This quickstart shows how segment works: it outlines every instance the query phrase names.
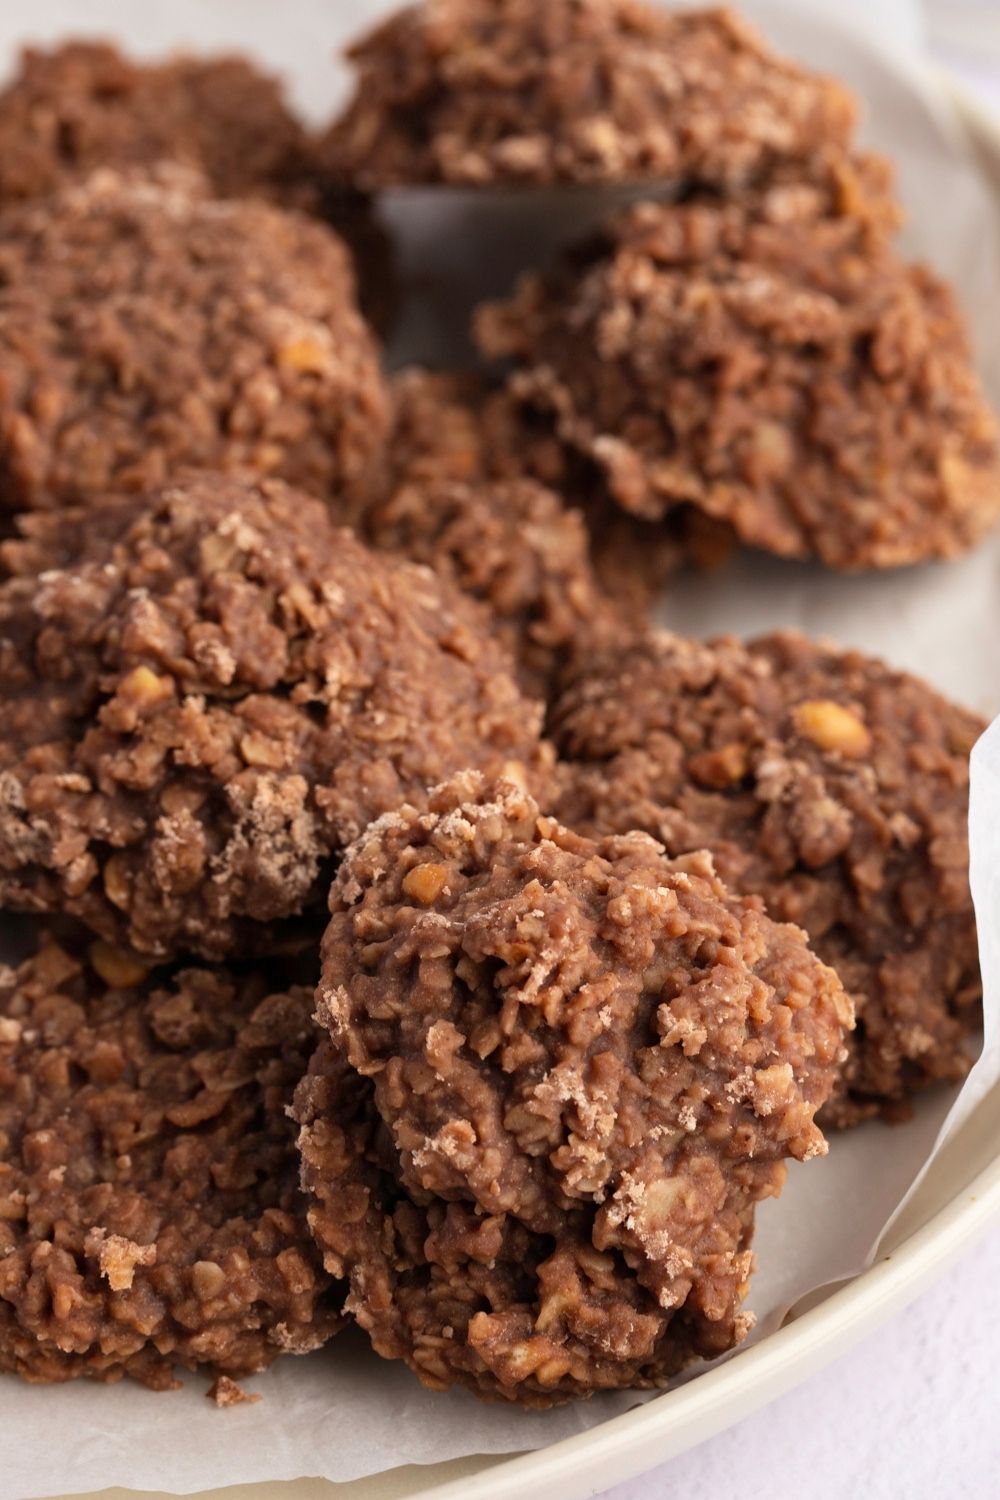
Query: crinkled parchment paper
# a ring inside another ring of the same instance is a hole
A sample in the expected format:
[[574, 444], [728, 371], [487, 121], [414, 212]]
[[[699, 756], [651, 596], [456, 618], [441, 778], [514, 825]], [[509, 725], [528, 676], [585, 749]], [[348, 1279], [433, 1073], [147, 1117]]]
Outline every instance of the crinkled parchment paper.
[[[0, 1498], [14, 1500], [124, 1486], [187, 1493], [241, 1482], [315, 1476], [344, 1480], [403, 1464], [542, 1446], [628, 1408], [639, 1398], [627, 1394], [542, 1414], [482, 1406], [465, 1394], [431, 1395], [400, 1365], [378, 1361], [354, 1332], [316, 1356], [285, 1360], [250, 1385], [265, 1401], [219, 1413], [204, 1399], [204, 1382], [190, 1381], [183, 1392], [158, 1396], [133, 1385], [36, 1388], [0, 1378]], [[788, 9], [749, 0], [745, 7], [786, 50], [844, 77], [867, 102], [866, 139], [894, 154], [911, 220], [909, 246], [955, 280], [971, 318], [982, 367], [996, 399], [1000, 397], [1000, 241], [994, 207], [937, 77], [921, 63], [914, 9], [908, 0], [820, 0]], [[893, 1129], [874, 1124], [835, 1140], [828, 1158], [792, 1170], [786, 1194], [759, 1213], [758, 1273], [749, 1296], [763, 1335], [805, 1292], [863, 1269], [883, 1228], [926, 1165], [939, 1140], [1000, 1076], [1000, 733], [998, 724], [974, 755], [973, 868], [987, 982], [987, 1047], [965, 1089], [924, 1098], [912, 1123]], [[794, 626], [866, 649], [926, 676], [949, 694], [990, 715], [1000, 710], [1000, 537], [961, 562], [875, 577], [839, 578], [812, 568], [747, 556], [719, 575], [678, 580], [659, 613], [662, 621], [693, 635]], [[80, 31], [116, 36], [141, 54], [185, 46], [244, 48], [287, 75], [299, 103], [317, 117], [330, 114], [345, 84], [330, 55], [354, 31], [393, 7], [385, 0], [145, 0], [141, 6], [125, 0], [38, 0], [32, 7], [5, 7], [0, 22], [0, 66], [7, 66], [20, 40], [54, 41]], [[498, 246], [486, 206], [478, 227], [468, 205], [446, 197], [421, 205], [394, 202], [390, 212], [406, 236], [404, 271], [419, 267], [418, 289], [434, 304], [434, 255], [454, 254], [456, 213], [463, 224], [462, 259], [495, 278], [512, 246]], [[537, 254], [563, 235], [573, 214], [550, 201], [527, 241]], [[404, 356], [440, 357], [440, 329], [408, 320]], [[437, 275], [455, 305], [454, 268], [442, 260]], [[486, 253], [468, 252], [478, 232]]]

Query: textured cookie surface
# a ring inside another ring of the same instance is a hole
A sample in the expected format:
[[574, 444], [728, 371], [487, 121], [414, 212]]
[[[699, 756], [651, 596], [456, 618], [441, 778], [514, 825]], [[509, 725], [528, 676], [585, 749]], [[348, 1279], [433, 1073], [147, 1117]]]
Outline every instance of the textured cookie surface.
[[339, 1327], [341, 1294], [324, 1273], [308, 1233], [288, 1103], [314, 1043], [311, 990], [269, 993], [263, 982], [217, 969], [191, 968], [145, 980], [98, 944], [90, 967], [49, 942], [16, 970], [0, 970], [0, 1368], [39, 1382], [131, 1376], [161, 1390], [176, 1383], [175, 1366], [203, 1367], [232, 1379], [264, 1368], [282, 1353], [303, 1353], [324, 1343]]
[[835, 976], [812, 956], [800, 931], [771, 923], [755, 903], [728, 896], [704, 854], [674, 863], [644, 834], [591, 842], [540, 816], [536, 802], [510, 785], [467, 775], [436, 789], [427, 812], [405, 809], [374, 824], [350, 850], [333, 888], [318, 1012], [331, 1034], [296, 1097], [311, 1225], [331, 1271], [350, 1280], [348, 1306], [383, 1355], [404, 1359], [434, 1388], [463, 1383], [481, 1395], [541, 1404], [606, 1388], [661, 1384], [692, 1357], [722, 1352], [743, 1337], [754, 1203], [781, 1190], [786, 1156], [808, 1159], [826, 1149], [813, 1118], [833, 1084], [851, 1007]]
[[[494, 615], [528, 656], [525, 670], [551, 678], [553, 665], [561, 668], [574, 618], [587, 615], [597, 632], [608, 627], [607, 598], [623, 618], [637, 618], [673, 572], [687, 562], [709, 564], [728, 549], [723, 527], [690, 507], [680, 507], [667, 525], [630, 515], [608, 499], [598, 466], [560, 438], [551, 415], [481, 374], [433, 372], [412, 367], [397, 373], [392, 383], [392, 427], [383, 462], [355, 493], [359, 504], [351, 516], [375, 541], [405, 537], [407, 546], [424, 546], [429, 559], [467, 577], [473, 591], [493, 603]], [[477, 577], [484, 561], [474, 559], [470, 538], [478, 525], [489, 540], [488, 559], [494, 564]], [[501, 567], [501, 553], [516, 548], [508, 570]], [[420, 526], [421, 494], [425, 495], [426, 536]], [[470, 514], [468, 527], [455, 521], [466, 509]], [[540, 637], [547, 638], [547, 661], [541, 653]], [[446, 517], [449, 523], [439, 538], [437, 529]], [[458, 486], [466, 487], [463, 507]], [[539, 485], [552, 493], [543, 500]]]
[[349, 516], [369, 544], [428, 565], [484, 606], [487, 617], [517, 662], [522, 685], [530, 695], [548, 699], [578, 654], [609, 643], [625, 630], [628, 611], [615, 607], [598, 580], [591, 555], [590, 536], [582, 514], [532, 476], [532, 468], [541, 468], [542, 442], [536, 446], [540, 462], [533, 465], [531, 451], [518, 452], [515, 436], [501, 425], [505, 400], [475, 378], [409, 370], [393, 381], [393, 424], [384, 462], [373, 482], [357, 487], [358, 503]]
[[398, 12], [349, 53], [359, 75], [355, 100], [327, 138], [326, 151], [333, 174], [367, 188], [428, 181], [474, 185], [620, 182], [651, 179], [731, 185], [766, 170], [776, 162], [808, 156], [825, 142], [845, 142], [854, 125], [855, 103], [842, 87], [779, 58], [735, 15], [722, 9], [675, 15], [632, 0], [429, 0]]
[[204, 172], [220, 196], [240, 196], [261, 192], [282, 195], [302, 174], [309, 156], [306, 134], [288, 110], [277, 82], [240, 57], [183, 58], [163, 64], [136, 64], [106, 43], [72, 41], [49, 52], [28, 48], [15, 77], [0, 95], [0, 205], [39, 197], [98, 167], [146, 167], [168, 159]]
[[838, 970], [859, 1014], [842, 1083], [822, 1119], [845, 1125], [881, 1108], [896, 1109], [916, 1088], [965, 1076], [972, 1058], [970, 1036], [981, 1020], [978, 950], [968, 875], [968, 757], [983, 724], [920, 681], [866, 656], [783, 633], [743, 646], [732, 639], [701, 645], [661, 633], [592, 665], [563, 696], [552, 717], [552, 734], [568, 763], [561, 815], [591, 833], [645, 828], [675, 854], [707, 847], [728, 885], [762, 896], [772, 917], [802, 925], [819, 955]]
[[785, 556], [812, 557], [843, 569], [887, 567], [958, 554], [978, 541], [1000, 517], [1000, 478], [996, 426], [973, 369], [965, 327], [950, 290], [925, 267], [903, 263], [890, 244], [897, 213], [883, 165], [876, 159], [833, 156], [725, 201], [701, 194], [679, 204], [638, 204], [549, 276], [527, 275], [511, 300], [480, 310], [477, 332], [485, 352], [520, 364], [512, 389], [553, 415], [561, 438], [600, 466], [610, 493], [625, 508], [653, 520], [689, 504], [731, 527], [744, 542]]
[[322, 224], [258, 201], [212, 201], [203, 177], [171, 165], [149, 175], [102, 170], [43, 199], [6, 212], [0, 235], [0, 509], [48, 508], [84, 501], [106, 489], [135, 490], [161, 481], [185, 465], [252, 470], [324, 495], [361, 475], [383, 438], [387, 419], [385, 391], [373, 340], [356, 308], [353, 271], [342, 241]]
[[538, 759], [539, 709], [518, 694], [508, 658], [461, 599], [424, 570], [369, 551], [350, 532], [334, 527], [324, 506], [274, 480], [256, 484], [211, 475], [194, 477], [153, 494], [61, 515], [33, 514], [2, 554], [15, 575], [0, 585], [0, 899], [20, 909], [71, 912], [106, 938], [161, 956], [194, 951], [215, 959], [254, 939], [253, 932], [323, 901], [335, 856], [373, 817], [468, 765], [496, 771]]

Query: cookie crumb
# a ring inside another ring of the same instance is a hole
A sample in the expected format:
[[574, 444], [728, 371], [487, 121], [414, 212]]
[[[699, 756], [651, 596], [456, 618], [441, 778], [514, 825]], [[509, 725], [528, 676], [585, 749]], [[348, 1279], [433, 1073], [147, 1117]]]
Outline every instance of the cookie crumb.
[[226, 1375], [219, 1375], [207, 1393], [208, 1396], [218, 1408], [223, 1409], [245, 1404], [255, 1404], [262, 1400], [260, 1393], [248, 1393], [235, 1381]]

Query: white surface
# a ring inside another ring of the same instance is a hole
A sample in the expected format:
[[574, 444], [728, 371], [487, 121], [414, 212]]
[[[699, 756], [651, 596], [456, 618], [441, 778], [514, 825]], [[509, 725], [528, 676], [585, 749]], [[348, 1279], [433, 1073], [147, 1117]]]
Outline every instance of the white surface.
[[653, 1472], [607, 1492], [603, 1500], [737, 1500], [773, 1500], [791, 1496], [810, 1500], [983, 1500], [996, 1495], [1000, 1478], [1000, 1442], [996, 1340], [1000, 1309], [1000, 1232], [1000, 1227], [914, 1304], [842, 1358], [760, 1412]]

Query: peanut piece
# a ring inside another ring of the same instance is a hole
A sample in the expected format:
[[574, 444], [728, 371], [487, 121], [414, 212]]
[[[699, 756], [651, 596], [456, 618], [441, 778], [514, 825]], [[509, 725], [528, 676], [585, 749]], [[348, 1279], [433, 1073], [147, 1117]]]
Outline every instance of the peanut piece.
[[504, 779], [514, 784], [520, 791], [528, 791], [526, 770], [522, 762], [514, 760], [509, 760], [503, 764], [502, 773]]
[[426, 906], [432, 905], [447, 884], [448, 872], [445, 866], [434, 864], [421, 864], [409, 871], [402, 881], [402, 889], [406, 895]]
[[16, 1045], [20, 1039], [22, 1028], [20, 1021], [12, 1017], [0, 1017], [0, 1045]]
[[284, 764], [284, 751], [278, 743], [259, 733], [253, 732], [244, 735], [240, 741], [240, 750], [243, 758], [248, 765], [276, 769]]
[[105, 892], [112, 904], [123, 910], [129, 906], [131, 894], [131, 883], [129, 879], [127, 862], [122, 855], [113, 855], [108, 859], [103, 872], [103, 884]]
[[811, 700], [800, 703], [795, 710], [795, 721], [799, 732], [823, 750], [854, 757], [866, 754], [871, 744], [871, 735], [863, 721], [851, 710], [832, 700]]
[[143, 982], [150, 971], [150, 966], [128, 951], [99, 940], [90, 945], [89, 954], [91, 966], [103, 981], [114, 989], [131, 988]]
[[746, 747], [734, 742], [710, 751], [701, 752], [690, 759], [688, 769], [693, 779], [700, 785], [716, 789], [723, 789], [742, 780], [748, 771], [748, 759]]
[[192, 1287], [199, 1300], [208, 1301], [220, 1295], [226, 1285], [226, 1276], [221, 1266], [214, 1262], [201, 1260], [193, 1264], [191, 1274]]
[[328, 369], [330, 361], [329, 352], [316, 341], [305, 337], [301, 337], [279, 347], [276, 356], [279, 367], [305, 373], [320, 374]]
[[147, 707], [156, 704], [171, 693], [172, 687], [169, 679], [161, 678], [147, 666], [142, 665], [135, 668], [126, 675], [120, 684], [119, 693], [128, 698], [139, 707]]

